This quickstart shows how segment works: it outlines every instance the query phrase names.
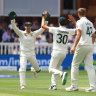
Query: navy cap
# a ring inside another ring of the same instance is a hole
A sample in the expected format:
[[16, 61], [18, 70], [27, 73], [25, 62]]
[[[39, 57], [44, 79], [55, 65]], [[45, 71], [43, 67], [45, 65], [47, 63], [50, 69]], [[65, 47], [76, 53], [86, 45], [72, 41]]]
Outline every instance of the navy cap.
[[25, 26], [30, 25], [32, 26], [32, 22], [25, 22]]
[[58, 20], [58, 22], [62, 25], [66, 25], [67, 21], [68, 20], [64, 17], [60, 17]]

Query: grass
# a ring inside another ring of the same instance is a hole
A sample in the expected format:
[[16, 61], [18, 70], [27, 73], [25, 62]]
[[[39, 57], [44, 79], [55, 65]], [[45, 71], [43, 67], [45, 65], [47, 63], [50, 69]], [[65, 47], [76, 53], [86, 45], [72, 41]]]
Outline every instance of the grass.
[[[79, 83], [78, 85], [80, 90], [79, 91], [71, 92], [66, 92], [65, 89], [66, 87], [70, 86], [70, 71], [68, 71], [68, 76], [67, 83], [64, 87], [61, 83], [61, 79], [58, 75], [58, 79], [57, 86], [58, 90], [48, 90], [48, 87], [49, 89], [51, 83], [50, 78], [51, 78], [51, 74], [50, 74], [46, 71], [44, 71], [38, 74], [38, 78], [34, 79], [36, 78], [33, 78], [32, 74], [29, 70], [28, 72], [27, 70], [26, 75], [32, 77], [30, 78], [26, 78], [26, 81], [27, 85], [26, 89], [22, 90], [20, 89], [19, 82], [19, 78], [0, 78], [0, 96], [96, 96], [96, 93], [91, 93], [93, 92], [88, 93], [87, 94], [84, 90], [89, 87], [89, 83], [87, 75], [88, 74], [84, 71], [80, 71], [79, 74], [79, 79], [78, 83]], [[1, 71], [0, 74], [1, 76], [1, 74], [6, 75], [13, 75], [18, 76], [18, 72], [12, 72], [8, 71], [8, 72]]]

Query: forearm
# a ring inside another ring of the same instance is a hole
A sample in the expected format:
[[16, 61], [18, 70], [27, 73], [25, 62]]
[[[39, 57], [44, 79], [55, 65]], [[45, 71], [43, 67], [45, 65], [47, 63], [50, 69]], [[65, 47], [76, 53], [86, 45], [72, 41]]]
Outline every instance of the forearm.
[[77, 29], [77, 34], [75, 40], [75, 41], [73, 46], [75, 49], [81, 37], [81, 35], [82, 31], [79, 29]]
[[49, 21], [45, 21], [45, 19], [46, 18], [42, 17], [42, 21], [41, 25], [43, 29], [48, 30], [49, 30], [49, 29], [46, 23]]
[[45, 19], [46, 18], [42, 17], [42, 21], [41, 26], [44, 26], [45, 24]]
[[95, 39], [95, 34], [96, 33], [92, 34], [92, 42], [94, 45]]
[[73, 47], [77, 48], [76, 47], [79, 41], [81, 36], [80, 35], [76, 35], [75, 40]]
[[73, 24], [76, 29], [76, 21], [73, 21]]
[[68, 15], [69, 19], [68, 20], [72, 22], [74, 26], [75, 28], [76, 26], [76, 22], [75, 18], [71, 15]]
[[20, 31], [17, 27], [15, 23], [15, 19], [13, 20], [11, 20], [11, 24], [13, 29], [18, 36], [22, 35], [21, 34]]

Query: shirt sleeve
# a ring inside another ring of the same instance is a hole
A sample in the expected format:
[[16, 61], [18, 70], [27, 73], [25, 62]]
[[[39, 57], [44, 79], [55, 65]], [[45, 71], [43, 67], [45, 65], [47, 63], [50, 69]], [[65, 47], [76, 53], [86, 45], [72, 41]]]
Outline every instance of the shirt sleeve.
[[79, 21], [77, 21], [76, 25], [76, 29], [80, 29], [82, 32], [83, 27], [82, 29], [82, 23]]
[[43, 33], [45, 29], [41, 28], [38, 30], [34, 31], [34, 33], [33, 33], [35, 36], [36, 37]]
[[[35, 37], [39, 36], [41, 34], [46, 30], [42, 28], [38, 29], [40, 30], [33, 31], [35, 32], [33, 33]], [[48, 21], [45, 21], [45, 25], [49, 24], [48, 23]]]
[[49, 32], [53, 34], [55, 33], [56, 29], [55, 27], [49, 27]]
[[69, 29], [69, 35], [75, 35], [75, 33], [76, 29]]
[[20, 30], [19, 29], [16, 25], [15, 23], [15, 19], [13, 20], [11, 20], [11, 24], [13, 29], [18, 36], [21, 37], [22, 35], [22, 31]]

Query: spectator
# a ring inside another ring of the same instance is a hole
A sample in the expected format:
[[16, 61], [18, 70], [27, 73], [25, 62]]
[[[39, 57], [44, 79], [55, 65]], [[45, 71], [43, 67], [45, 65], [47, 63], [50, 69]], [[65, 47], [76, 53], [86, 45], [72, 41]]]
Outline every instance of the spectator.
[[[46, 38], [48, 43], [52, 43], [53, 41], [53, 37], [52, 33], [47, 32]], [[51, 23], [50, 22], [49, 27], [54, 27], [54, 25], [55, 24]]]
[[[14, 46], [14, 49], [13, 54], [20, 54], [20, 47], [18, 46]], [[15, 37], [14, 39], [14, 43], [18, 43], [19, 42], [18, 37]]]
[[14, 35], [12, 34], [10, 29], [9, 28], [3, 33], [2, 40], [4, 42], [14, 42]]
[[32, 27], [32, 29], [33, 31], [39, 29], [40, 27], [40, 22], [39, 24], [38, 20], [34, 20]]

